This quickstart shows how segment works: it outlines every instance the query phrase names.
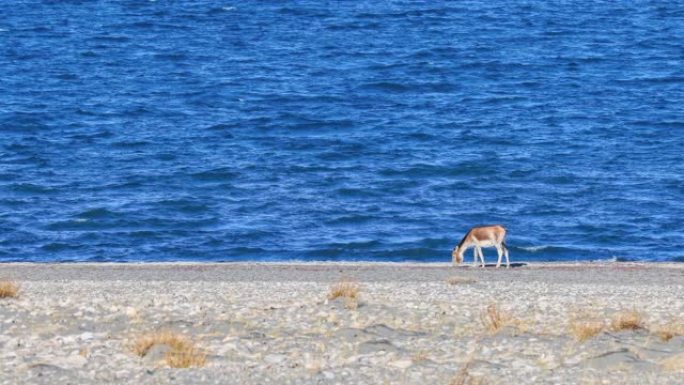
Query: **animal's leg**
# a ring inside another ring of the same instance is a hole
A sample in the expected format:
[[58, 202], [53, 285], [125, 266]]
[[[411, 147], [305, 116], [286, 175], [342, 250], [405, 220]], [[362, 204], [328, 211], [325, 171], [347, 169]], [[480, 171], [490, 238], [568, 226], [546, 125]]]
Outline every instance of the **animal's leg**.
[[485, 267], [484, 257], [483, 255], [482, 248], [478, 246], [477, 245], [477, 250], [480, 257], [481, 265], [481, 267]]
[[476, 267], [477, 267], [478, 260], [477, 249], [479, 249], [475, 246], [474, 248], [473, 246], [473, 266]]
[[505, 244], [505, 243], [502, 244], [504, 251], [504, 253], [506, 258], [507, 268], [510, 268], [509, 256], [509, 252]]
[[497, 245], [496, 247], [498, 256], [498, 260], [497, 263], [496, 268], [499, 268], [501, 264], [503, 251], [501, 245]]

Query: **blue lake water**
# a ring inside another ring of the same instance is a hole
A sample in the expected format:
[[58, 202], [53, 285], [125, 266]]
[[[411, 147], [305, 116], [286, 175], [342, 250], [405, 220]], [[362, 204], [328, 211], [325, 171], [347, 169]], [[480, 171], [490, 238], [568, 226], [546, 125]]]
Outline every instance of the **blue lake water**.
[[507, 228], [512, 260], [684, 260], [684, 1], [559, 2], [551, 1], [295, 1], [57, 1], [17, 0], [0, 4], [0, 261], [320, 260], [448, 261], [451, 248], [473, 224], [503, 223]]

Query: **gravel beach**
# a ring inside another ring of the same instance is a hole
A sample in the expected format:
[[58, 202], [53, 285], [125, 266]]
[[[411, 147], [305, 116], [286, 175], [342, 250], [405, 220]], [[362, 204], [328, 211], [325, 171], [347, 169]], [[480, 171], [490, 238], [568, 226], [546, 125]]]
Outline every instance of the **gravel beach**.
[[445, 264], [379, 263], [65, 264], [8, 264], [0, 264], [0, 281], [17, 283], [19, 291], [0, 299], [0, 384], [548, 384], [684, 384], [684, 264], [640, 263], [518, 264], [510, 269], [455, 267]]

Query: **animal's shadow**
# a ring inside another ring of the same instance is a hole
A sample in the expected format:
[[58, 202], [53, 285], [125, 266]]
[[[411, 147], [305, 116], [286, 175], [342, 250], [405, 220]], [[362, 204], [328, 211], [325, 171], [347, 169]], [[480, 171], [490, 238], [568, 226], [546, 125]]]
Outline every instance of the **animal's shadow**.
[[[481, 268], [480, 263], [475, 266], [471, 263], [465, 263], [465, 262], [460, 265], [455, 267], [462, 268], [469, 268], [476, 269]], [[516, 263], [510, 263], [510, 268], [518, 268], [527, 266], [529, 264], [522, 262], [518, 262]], [[496, 268], [496, 263], [485, 263], [485, 268]], [[500, 269], [505, 269], [506, 267], [505, 263], [501, 263]]]

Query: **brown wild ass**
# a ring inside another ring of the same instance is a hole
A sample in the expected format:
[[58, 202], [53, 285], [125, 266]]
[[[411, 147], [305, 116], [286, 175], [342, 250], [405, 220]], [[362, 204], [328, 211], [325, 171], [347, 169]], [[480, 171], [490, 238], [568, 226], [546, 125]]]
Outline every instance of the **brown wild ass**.
[[473, 254], [474, 259], [473, 264], [477, 266], [477, 260], [478, 254], [483, 268], [485, 265], [484, 258], [481, 247], [496, 247], [498, 254], [498, 261], [496, 267], [499, 268], [502, 260], [502, 255], [505, 255], [507, 268], [510, 268], [509, 255], [505, 242], [506, 230], [502, 225], [490, 225], [486, 226], [473, 227], [469, 230], [457, 246], [452, 249], [452, 260], [453, 264], [459, 264], [463, 262], [464, 254], [469, 247], [474, 247]]

